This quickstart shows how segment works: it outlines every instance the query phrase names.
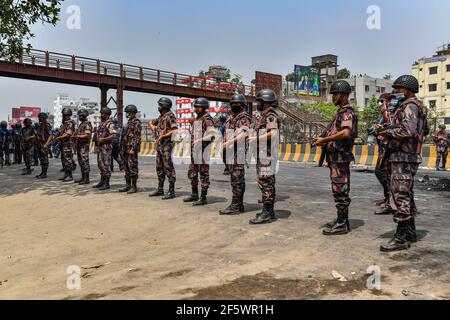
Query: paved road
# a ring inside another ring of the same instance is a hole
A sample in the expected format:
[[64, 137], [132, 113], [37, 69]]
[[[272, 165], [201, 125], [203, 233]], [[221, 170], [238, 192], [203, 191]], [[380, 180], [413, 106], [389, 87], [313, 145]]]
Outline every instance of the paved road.
[[[195, 209], [183, 203], [181, 197], [190, 194], [186, 165], [177, 165], [177, 199], [166, 203], [146, 196], [157, 184], [153, 158], [141, 158], [140, 193], [132, 196], [121, 195], [117, 191], [124, 183], [121, 173], [115, 172], [112, 181], [112, 190], [102, 193], [92, 189], [58, 182], [60, 165], [58, 160], [51, 161], [50, 180], [39, 181], [21, 176], [19, 166], [0, 170], [0, 206], [2, 214], [0, 228], [0, 298], [91, 299], [240, 299], [334, 299], [384, 299], [388, 298], [411, 299], [450, 299], [450, 250], [449, 193], [430, 191], [418, 185], [416, 197], [421, 214], [418, 219], [420, 242], [409, 251], [384, 255], [377, 249], [392, 236], [395, 228], [391, 217], [378, 217], [374, 215], [373, 201], [381, 197], [381, 189], [372, 173], [352, 171], [351, 221], [354, 229], [351, 234], [336, 238], [327, 238], [321, 235], [321, 225], [335, 217], [327, 169], [293, 163], [281, 163], [277, 181], [278, 195], [276, 209], [280, 221], [266, 226], [249, 226], [248, 221], [261, 209], [257, 202], [261, 195], [255, 182], [254, 169], [250, 169], [247, 176], [246, 213], [235, 217], [220, 217], [217, 211], [226, 206], [231, 196], [228, 177], [222, 176], [223, 166], [213, 165], [210, 206]], [[79, 266], [81, 270], [81, 290], [67, 290], [67, 266]], [[381, 291], [367, 290], [367, 270], [372, 265], [381, 269]], [[450, 173], [420, 171], [419, 178], [425, 174], [448, 178]], [[333, 279], [333, 270], [344, 276], [346, 281]], [[93, 180], [98, 179], [98, 170], [93, 168]]]

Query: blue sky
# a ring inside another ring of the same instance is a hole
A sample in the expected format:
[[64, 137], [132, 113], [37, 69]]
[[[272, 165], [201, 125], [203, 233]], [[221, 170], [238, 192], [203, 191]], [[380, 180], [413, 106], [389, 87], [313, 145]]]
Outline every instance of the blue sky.
[[[338, 55], [340, 66], [349, 68], [354, 74], [365, 73], [374, 76], [382, 76], [387, 73], [398, 75], [410, 72], [411, 64], [420, 57], [432, 55], [437, 47], [450, 40], [450, 20], [448, 16], [450, 1], [436, 0], [398, 0], [394, 1], [376, 0], [317, 0], [313, 1], [291, 0], [270, 1], [266, 0], [149, 0], [72, 0], [64, 2], [60, 24], [55, 28], [47, 26], [34, 26], [36, 37], [32, 42], [35, 48], [163, 69], [188, 74], [194, 74], [210, 65], [226, 65], [235, 73], [243, 74], [246, 84], [253, 79], [255, 70], [284, 74], [291, 72], [295, 64], [309, 64], [311, 56], [329, 53]], [[13, 105], [37, 105], [49, 109], [57, 92], [69, 93], [73, 98], [86, 97], [99, 100], [99, 93], [96, 89], [0, 78], [2, 97], [0, 104], [0, 118], [5, 118]], [[135, 103], [146, 113], [152, 115], [157, 97], [153, 95], [126, 93], [124, 103]], [[81, 30], [66, 29], [66, 8], [74, 3], [81, 8]], [[381, 30], [371, 31], [365, 26], [368, 16], [366, 10], [369, 5], [378, 5], [381, 9]]]

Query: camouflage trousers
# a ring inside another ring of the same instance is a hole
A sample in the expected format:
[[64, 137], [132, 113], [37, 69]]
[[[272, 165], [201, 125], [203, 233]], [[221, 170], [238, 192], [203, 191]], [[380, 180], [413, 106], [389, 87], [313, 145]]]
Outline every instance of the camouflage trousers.
[[408, 221], [413, 218], [413, 213], [416, 209], [414, 199], [414, 179], [420, 165], [416, 163], [394, 162], [389, 163], [391, 175], [391, 206], [396, 212], [394, 215], [394, 222]]
[[97, 153], [97, 159], [98, 167], [100, 171], [101, 177], [108, 178], [112, 177], [111, 176], [111, 170], [110, 166], [111, 164], [112, 148], [108, 145], [103, 145], [98, 148]]
[[63, 167], [65, 171], [73, 171], [73, 147], [72, 143], [63, 142], [61, 145], [61, 156]]
[[242, 198], [245, 192], [246, 187], [245, 180], [245, 165], [230, 165], [231, 177], [231, 185], [232, 187], [233, 197], [238, 199]]
[[159, 182], [164, 182], [167, 176], [169, 183], [176, 183], [176, 173], [172, 159], [173, 143], [168, 142], [161, 146], [157, 146], [156, 159], [156, 170]]
[[332, 186], [332, 190], [336, 207], [338, 211], [343, 211], [349, 208], [351, 203], [350, 192], [350, 163], [347, 162], [343, 163], [337, 163], [329, 160], [330, 177]]
[[23, 151], [23, 155], [25, 166], [30, 169], [33, 163], [34, 145], [32, 144], [25, 144], [22, 149]]
[[260, 163], [257, 163], [256, 167], [257, 179], [257, 183], [261, 191], [262, 195], [262, 200], [265, 205], [273, 205], [275, 202], [276, 192], [275, 183], [276, 185], [276, 180], [271, 164], [267, 165], [264, 165]]
[[138, 158], [138, 154], [137, 150], [132, 156], [129, 152], [129, 150], [124, 150], [121, 152], [121, 156], [125, 173], [125, 178], [128, 179], [138, 179], [139, 175]]
[[193, 189], [197, 189], [198, 188], [199, 180], [199, 176], [200, 178], [201, 190], [206, 191], [209, 189], [210, 183], [210, 175], [209, 173], [210, 165], [205, 163], [201, 164], [195, 164], [194, 158], [195, 157], [191, 156], [191, 163], [189, 167], [188, 173], [188, 177], [191, 181], [191, 184]]
[[[439, 152], [437, 153], [436, 164], [436, 168], [446, 168], [446, 164], [448, 155], [448, 150], [444, 151], [446, 152]], [[442, 166], [440, 166], [441, 164], [442, 161]]]
[[40, 163], [42, 169], [48, 169], [49, 165], [49, 149], [39, 148], [38, 149], [38, 155]]
[[77, 152], [77, 158], [80, 169], [82, 174], [89, 174], [90, 172], [89, 148], [89, 143], [78, 143], [76, 150]]

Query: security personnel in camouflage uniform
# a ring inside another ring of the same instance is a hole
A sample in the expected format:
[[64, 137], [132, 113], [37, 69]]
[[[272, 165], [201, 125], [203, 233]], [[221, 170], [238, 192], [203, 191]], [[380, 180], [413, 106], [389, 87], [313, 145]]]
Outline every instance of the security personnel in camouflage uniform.
[[39, 159], [42, 171], [40, 175], [36, 176], [37, 179], [47, 179], [47, 173], [49, 165], [49, 145], [52, 139], [51, 129], [51, 125], [47, 121], [48, 117], [48, 113], [41, 113], [38, 115], [39, 121], [39, 130], [36, 137], [38, 156], [39, 154]]
[[13, 131], [14, 154], [14, 164], [21, 164], [22, 162], [21, 140], [21, 129], [22, 127], [20, 123], [16, 123], [14, 126]]
[[[175, 193], [176, 173], [172, 158], [173, 145], [172, 136], [178, 129], [175, 115], [171, 112], [172, 102], [170, 99], [163, 97], [158, 102], [158, 111], [161, 113], [159, 118], [149, 123], [149, 128], [154, 132], [156, 140], [156, 170], [158, 178], [158, 186], [157, 190], [149, 195], [151, 197], [163, 196], [162, 200], [170, 200], [175, 198]], [[164, 196], [164, 184], [167, 176], [169, 183], [169, 192]]]
[[24, 120], [24, 126], [21, 130], [21, 143], [22, 143], [21, 147], [24, 159], [25, 165], [26, 166], [23, 171], [22, 175], [31, 175], [33, 171], [32, 167], [31, 169], [33, 159], [34, 147], [35, 140], [34, 129], [32, 125], [32, 120], [28, 118]]
[[417, 241], [415, 219], [413, 214], [412, 201], [415, 176], [422, 161], [421, 152], [425, 136], [428, 134], [427, 115], [427, 110], [423, 103], [417, 99], [416, 95], [419, 91], [419, 84], [416, 78], [410, 75], [405, 75], [400, 77], [395, 81], [393, 86], [397, 94], [401, 94], [403, 98], [397, 98], [400, 102], [399, 106], [396, 110], [393, 117], [393, 126], [388, 128], [380, 134], [383, 136], [389, 138], [389, 163], [391, 178], [391, 206], [395, 211], [394, 216], [394, 220], [397, 224], [397, 231], [393, 239], [387, 244], [381, 246], [381, 251], [385, 252], [389, 252], [408, 249], [412, 243]]
[[[448, 155], [448, 148], [450, 144], [450, 134], [446, 132], [446, 126], [444, 125], [440, 125], [439, 127], [440, 131], [436, 133], [433, 137], [434, 142], [436, 143], [437, 151], [436, 166], [436, 170], [439, 171], [441, 170], [446, 171], [446, 163]], [[442, 161], [442, 167], [440, 167], [441, 163], [441, 159]]]
[[97, 157], [98, 167], [100, 171], [101, 177], [100, 182], [93, 187], [102, 191], [110, 189], [110, 183], [111, 173], [110, 169], [112, 149], [112, 143], [116, 136], [116, 131], [115, 126], [110, 118], [112, 113], [111, 109], [106, 107], [101, 109], [101, 123], [97, 129], [96, 142], [98, 146]]
[[111, 159], [111, 171], [114, 172], [114, 161], [116, 161], [119, 165], [119, 170], [122, 171], [124, 170], [123, 165], [123, 160], [121, 159], [120, 152], [120, 144], [122, 129], [118, 124], [118, 119], [113, 117], [112, 121], [114, 124], [116, 128], [116, 137], [113, 142], [113, 147]]
[[[8, 123], [6, 121], [2, 121], [0, 125], [0, 157], [2, 162], [1, 164], [3, 167], [3, 164], [7, 166], [11, 166], [10, 159], [10, 151], [9, 146], [12, 141], [12, 135], [9, 131], [7, 127], [8, 127]], [[4, 155], [4, 159], [3, 161], [3, 157]]]
[[324, 137], [316, 138], [314, 142], [316, 146], [324, 146], [326, 151], [326, 159], [329, 166], [332, 185], [332, 189], [337, 210], [337, 219], [327, 225], [322, 234], [329, 236], [346, 234], [351, 231], [349, 220], [349, 207], [351, 203], [350, 195], [350, 163], [356, 160], [353, 154], [354, 139], [359, 135], [357, 129], [358, 123], [357, 115], [354, 109], [349, 103], [349, 96], [352, 91], [350, 86], [346, 81], [340, 80], [332, 84], [330, 92], [333, 96], [333, 102], [339, 109], [327, 129]]
[[263, 208], [262, 212], [257, 214], [256, 218], [249, 221], [253, 225], [272, 223], [276, 220], [276, 215], [274, 209], [276, 194], [275, 184], [276, 180], [275, 176], [278, 159], [278, 153], [280, 120], [276, 109], [278, 102], [275, 92], [269, 89], [264, 89], [257, 93], [256, 97], [257, 109], [260, 113], [260, 117], [255, 125], [256, 137], [251, 137], [249, 142], [256, 141], [257, 147], [257, 163], [256, 167], [257, 171], [257, 182], [261, 191], [262, 195]]
[[82, 178], [74, 181], [80, 185], [86, 185], [90, 184], [90, 164], [89, 155], [91, 138], [93, 130], [93, 127], [90, 121], [88, 121], [89, 113], [87, 109], [82, 109], [78, 111], [79, 125], [74, 134], [75, 147], [77, 154], [77, 158], [81, 171]]
[[[196, 119], [193, 119], [191, 125], [191, 163], [188, 172], [188, 178], [191, 180], [192, 192], [190, 196], [184, 199], [184, 203], [191, 203], [195, 206], [202, 206], [207, 204], [207, 195], [210, 184], [209, 175], [210, 145], [214, 139], [215, 133], [215, 128], [213, 119], [207, 110], [209, 109], [209, 101], [205, 98], [202, 97], [197, 99], [194, 104], [194, 110], [197, 115]], [[199, 199], [199, 190], [198, 188], [199, 180], [200, 175], [201, 187], [201, 194]]]
[[59, 180], [63, 182], [68, 182], [73, 181], [72, 173], [74, 169], [73, 162], [73, 137], [75, 130], [75, 123], [72, 119], [72, 110], [69, 108], [64, 108], [62, 111], [63, 118], [63, 122], [60, 135], [55, 139], [55, 143], [60, 143], [62, 162], [63, 166], [64, 176]]
[[124, 109], [127, 114], [128, 121], [127, 125], [123, 128], [120, 143], [120, 151], [125, 171], [126, 187], [118, 191], [121, 192], [126, 192], [129, 194], [133, 194], [137, 192], [137, 181], [139, 176], [138, 157], [140, 151], [142, 126], [141, 121], [136, 117], [138, 110], [136, 106], [132, 105], [129, 105]]
[[[228, 158], [225, 159], [227, 166], [229, 166], [231, 175], [231, 183], [233, 196], [231, 205], [225, 209], [220, 211], [220, 215], [236, 215], [244, 212], [244, 195], [246, 186], [245, 183], [245, 164], [247, 149], [247, 136], [251, 126], [251, 117], [245, 109], [247, 106], [247, 102], [245, 96], [241, 94], [236, 94], [231, 98], [230, 105], [232, 114], [226, 119], [223, 148], [226, 156], [228, 153]], [[232, 159], [228, 159], [232, 156]]]

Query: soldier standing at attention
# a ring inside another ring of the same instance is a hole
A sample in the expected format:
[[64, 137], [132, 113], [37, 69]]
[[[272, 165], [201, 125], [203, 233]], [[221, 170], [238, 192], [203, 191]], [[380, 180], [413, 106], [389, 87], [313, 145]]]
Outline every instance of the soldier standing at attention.
[[[207, 110], [209, 109], [209, 101], [205, 98], [202, 97], [197, 99], [194, 104], [194, 108], [197, 118], [191, 122], [191, 163], [188, 172], [188, 178], [191, 180], [192, 192], [190, 196], [184, 199], [184, 202], [193, 204], [193, 206], [202, 206], [207, 204], [207, 196], [210, 183], [209, 176], [210, 146], [215, 136], [215, 128], [213, 119]], [[201, 182], [201, 194], [199, 199], [199, 191], [198, 187], [199, 181], [199, 175]]]
[[60, 181], [67, 182], [73, 181], [72, 173], [74, 169], [73, 162], [73, 142], [72, 138], [75, 131], [75, 122], [71, 119], [72, 115], [72, 110], [69, 108], [65, 108], [62, 110], [63, 118], [63, 124], [61, 130], [60, 136], [55, 139], [55, 143], [61, 142], [60, 146], [61, 150], [61, 154], [63, 166], [64, 174], [63, 178], [59, 179]]
[[[156, 170], [158, 178], [158, 186], [157, 190], [149, 195], [149, 197], [156, 197], [163, 196], [161, 200], [170, 200], [175, 198], [175, 193], [176, 173], [172, 158], [173, 145], [172, 136], [177, 132], [178, 128], [175, 116], [171, 110], [172, 106], [172, 101], [168, 98], [163, 97], [158, 102], [158, 110], [160, 114], [159, 118], [149, 123], [149, 128], [154, 132], [156, 140]], [[169, 192], [164, 196], [164, 184], [167, 176], [169, 183]]]
[[128, 123], [123, 129], [120, 142], [120, 152], [125, 172], [126, 186], [125, 188], [119, 190], [119, 192], [126, 192], [129, 194], [133, 194], [138, 192], [137, 186], [137, 182], [139, 174], [138, 160], [141, 144], [141, 137], [142, 125], [140, 120], [136, 116], [138, 112], [137, 106], [130, 105], [125, 108], [125, 113], [127, 113]]
[[25, 164], [26, 168], [23, 171], [22, 175], [31, 175], [33, 171], [32, 166], [34, 147], [35, 138], [34, 133], [34, 128], [32, 125], [32, 120], [28, 118], [24, 120], [24, 126], [21, 130], [21, 141], [22, 145], [21, 146]]
[[39, 130], [37, 136], [37, 142], [40, 165], [42, 170], [40, 175], [36, 176], [37, 179], [47, 179], [47, 173], [49, 165], [49, 144], [53, 138], [51, 132], [51, 126], [47, 121], [48, 117], [48, 113], [41, 113], [38, 115], [39, 121]]
[[276, 181], [275, 177], [278, 154], [278, 147], [280, 122], [278, 114], [275, 109], [278, 104], [277, 98], [275, 92], [269, 89], [264, 89], [257, 93], [256, 97], [257, 109], [260, 113], [260, 117], [255, 124], [255, 130], [256, 136], [251, 137], [249, 140], [250, 143], [256, 141], [256, 155], [257, 165], [256, 163], [257, 182], [262, 194], [262, 198], [263, 208], [262, 212], [257, 214], [255, 219], [250, 220], [249, 223], [253, 225], [267, 224], [276, 221], [276, 215], [274, 209], [276, 195], [276, 191], [275, 187]]
[[78, 163], [81, 169], [81, 173], [82, 175], [81, 179], [74, 181], [80, 185], [86, 185], [90, 184], [90, 169], [89, 152], [90, 148], [91, 136], [93, 131], [93, 127], [90, 121], [88, 121], [89, 113], [87, 109], [82, 109], [78, 111], [78, 115], [80, 123], [75, 133], [74, 137]]
[[110, 190], [110, 185], [111, 171], [110, 171], [112, 148], [112, 143], [116, 136], [116, 132], [114, 124], [110, 118], [112, 113], [111, 109], [107, 107], [101, 109], [101, 123], [98, 128], [97, 131], [96, 141], [98, 145], [97, 157], [98, 167], [100, 171], [101, 177], [100, 181], [97, 185], [93, 186], [101, 191]]
[[[439, 171], [441, 170], [446, 171], [446, 163], [448, 155], [448, 149], [450, 142], [450, 134], [446, 132], [446, 126], [444, 125], [440, 125], [439, 128], [440, 130], [433, 137], [433, 139], [436, 144], [437, 149], [436, 170]], [[442, 167], [440, 167], [441, 163], [441, 159], [442, 161]]]
[[337, 218], [334, 222], [328, 223], [326, 228], [322, 231], [324, 235], [330, 236], [347, 234], [351, 231], [349, 219], [349, 207], [351, 203], [350, 192], [350, 163], [355, 160], [352, 150], [354, 145], [354, 141], [358, 134], [357, 130], [358, 120], [355, 110], [349, 103], [349, 96], [352, 91], [350, 86], [346, 81], [340, 80], [332, 84], [330, 92], [333, 96], [333, 102], [339, 109], [327, 129], [326, 136], [315, 139], [315, 146], [325, 146], [326, 150], [326, 159], [329, 166], [332, 185], [332, 189], [337, 210]]
[[391, 176], [391, 205], [394, 210], [394, 220], [397, 224], [397, 230], [395, 236], [388, 244], [384, 245], [380, 248], [382, 252], [389, 252], [409, 249], [411, 243], [417, 242], [417, 238], [415, 220], [413, 213], [413, 206], [412, 197], [414, 194], [414, 179], [422, 159], [421, 154], [424, 138], [428, 131], [427, 120], [427, 110], [423, 103], [415, 96], [419, 91], [419, 84], [417, 79], [410, 75], [405, 75], [398, 78], [394, 83], [393, 87], [397, 94], [401, 94], [403, 98], [400, 105], [396, 110], [393, 117], [393, 127], [388, 128], [380, 134], [390, 140], [388, 145], [389, 153], [389, 164]]
[[[245, 211], [244, 205], [245, 183], [245, 163], [247, 150], [248, 146], [246, 141], [248, 133], [251, 127], [251, 120], [250, 116], [245, 109], [247, 106], [247, 102], [245, 96], [241, 94], [235, 94], [231, 99], [230, 104], [232, 115], [228, 117], [225, 127], [223, 148], [225, 152], [223, 154], [233, 155], [232, 159], [225, 158], [226, 164], [230, 169], [231, 177], [231, 183], [233, 196], [231, 205], [225, 209], [220, 211], [220, 215], [237, 215]], [[232, 160], [232, 164], [228, 162]]]
[[111, 161], [111, 172], [114, 172], [114, 161], [116, 161], [119, 165], [119, 170], [122, 171], [124, 170], [123, 165], [123, 161], [120, 156], [120, 142], [122, 130], [122, 128], [118, 126], [118, 122], [117, 118], [113, 118], [112, 121], [114, 124], [116, 128], [116, 137], [114, 140], [112, 145], [113, 145]]

